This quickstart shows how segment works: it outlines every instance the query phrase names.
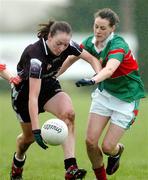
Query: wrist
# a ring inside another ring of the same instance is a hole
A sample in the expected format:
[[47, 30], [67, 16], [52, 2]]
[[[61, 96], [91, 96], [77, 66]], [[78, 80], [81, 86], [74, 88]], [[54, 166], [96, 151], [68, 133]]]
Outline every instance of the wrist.
[[35, 134], [41, 133], [41, 129], [34, 129], [31, 131]]
[[11, 81], [13, 81], [13, 77], [12, 76], [9, 78], [9, 82], [10, 84], [14, 82]]
[[92, 84], [96, 84], [96, 81], [93, 79], [91, 79]]

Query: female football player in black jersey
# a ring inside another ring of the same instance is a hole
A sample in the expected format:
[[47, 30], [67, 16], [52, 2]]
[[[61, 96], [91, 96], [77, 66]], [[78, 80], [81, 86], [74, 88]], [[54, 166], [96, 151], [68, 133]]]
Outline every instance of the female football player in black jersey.
[[67, 139], [63, 146], [64, 156], [64, 162], [66, 171], [65, 176], [65, 180], [81, 179], [85, 176], [86, 172], [84, 169], [79, 169], [76, 161], [75, 154], [75, 147], [74, 124], [75, 115], [70, 97], [64, 92], [62, 90], [58, 80], [55, 78], [63, 63], [69, 55], [73, 55], [83, 59], [90, 63], [96, 73], [98, 73], [101, 68], [99, 64], [97, 59], [91, 55], [85, 50], [81, 49], [78, 44], [71, 40], [72, 34], [70, 25], [66, 22], [62, 21], [55, 21], [51, 20], [48, 24], [41, 24], [41, 28], [38, 33], [39, 40], [33, 44], [28, 45], [23, 53], [17, 66], [17, 71], [19, 76], [22, 80], [20, 84], [14, 87], [12, 91], [12, 100], [13, 108], [16, 113], [20, 123], [22, 129], [22, 133], [17, 137], [17, 147], [13, 159], [11, 174], [11, 180], [21, 180], [22, 178], [23, 165], [24, 165], [26, 157], [26, 152], [30, 145], [35, 141], [39, 144], [38, 145], [44, 149], [48, 148], [44, 143], [41, 135], [41, 131], [39, 125], [39, 121], [38, 114], [44, 112], [50, 112], [58, 118], [66, 122], [69, 130], [69, 134]]

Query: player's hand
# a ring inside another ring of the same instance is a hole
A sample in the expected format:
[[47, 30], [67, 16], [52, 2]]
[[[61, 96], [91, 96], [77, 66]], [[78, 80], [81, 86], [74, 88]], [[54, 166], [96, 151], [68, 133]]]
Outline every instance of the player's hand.
[[0, 64], [0, 71], [2, 71], [6, 69], [6, 65], [4, 64]]
[[75, 83], [77, 87], [84, 86], [88, 86], [96, 84], [95, 83], [95, 81], [91, 79], [83, 79], [79, 80]]
[[22, 81], [20, 77], [18, 76], [14, 76], [16, 77], [11, 77], [9, 81], [9, 83], [13, 83], [13, 84], [17, 85]]
[[44, 149], [47, 149], [49, 147], [45, 145], [42, 138], [41, 134], [41, 130], [39, 129], [35, 129], [37, 130], [32, 130], [33, 134], [34, 134], [34, 138], [37, 144]]

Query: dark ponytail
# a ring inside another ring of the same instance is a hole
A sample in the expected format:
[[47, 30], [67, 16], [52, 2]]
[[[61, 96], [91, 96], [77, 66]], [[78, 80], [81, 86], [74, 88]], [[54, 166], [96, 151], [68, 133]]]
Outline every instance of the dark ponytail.
[[47, 40], [48, 35], [50, 31], [51, 26], [56, 22], [53, 20], [49, 20], [48, 24], [39, 24], [40, 28], [41, 27], [38, 31], [37, 37], [40, 38], [45, 38], [43, 39]]
[[51, 36], [51, 37], [55, 35], [57, 32], [58, 31], [62, 32], [66, 32], [68, 34], [72, 34], [72, 30], [70, 25], [66, 22], [64, 21], [57, 21], [51, 20], [47, 23], [49, 24], [42, 24], [38, 25], [41, 26], [41, 27], [38, 32], [37, 36], [39, 37], [37, 38], [44, 38], [46, 41], [48, 37], [49, 32]]

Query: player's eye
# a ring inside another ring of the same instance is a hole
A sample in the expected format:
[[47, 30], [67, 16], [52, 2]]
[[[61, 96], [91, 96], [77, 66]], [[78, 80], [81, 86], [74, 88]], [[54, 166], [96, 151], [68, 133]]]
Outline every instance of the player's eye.
[[95, 25], [95, 29], [98, 29], [100, 27], [97, 25]]
[[106, 27], [102, 26], [104, 27], [100, 27], [101, 30], [106, 30]]
[[68, 47], [69, 44], [64, 44], [65, 47]]
[[63, 43], [59, 42], [55, 44], [58, 46], [63, 45], [61, 44]]

